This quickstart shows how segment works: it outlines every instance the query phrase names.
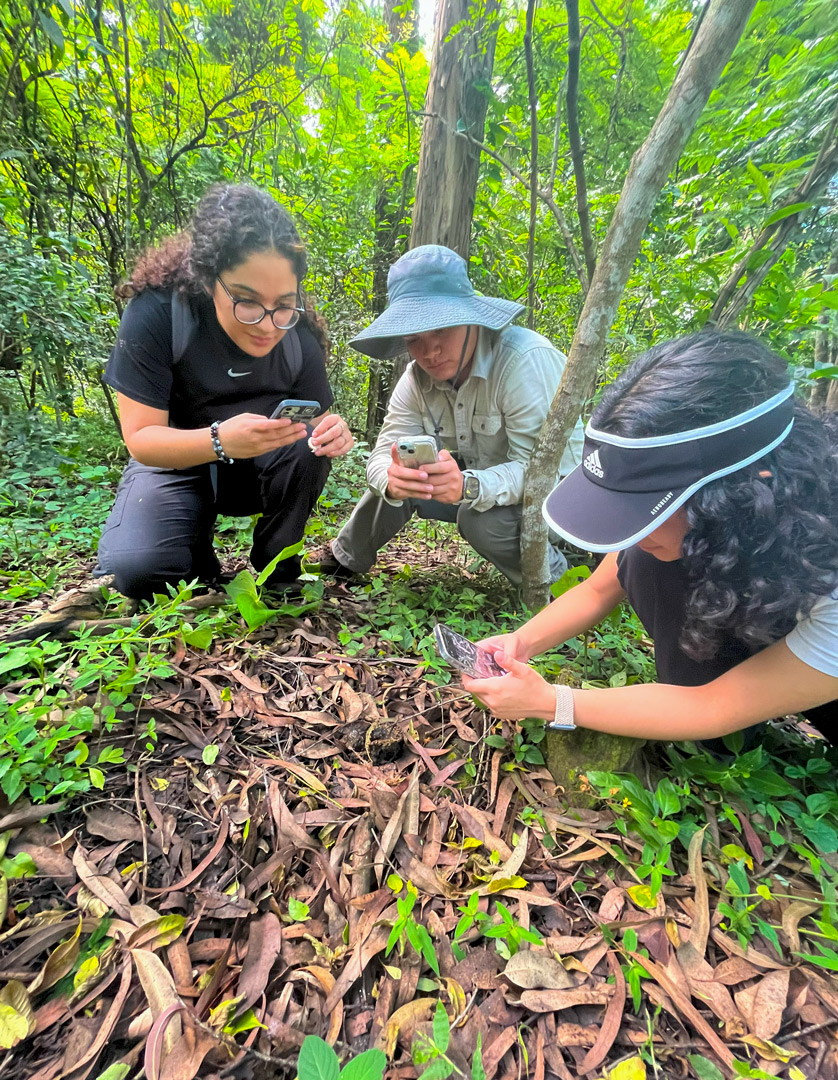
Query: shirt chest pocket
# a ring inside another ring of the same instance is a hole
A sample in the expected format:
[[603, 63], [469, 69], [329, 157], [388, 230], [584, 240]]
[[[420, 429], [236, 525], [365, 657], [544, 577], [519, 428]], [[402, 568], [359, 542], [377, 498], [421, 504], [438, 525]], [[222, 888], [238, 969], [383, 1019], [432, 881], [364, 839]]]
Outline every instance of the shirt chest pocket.
[[497, 435], [501, 428], [502, 424], [502, 417], [497, 414], [489, 415], [485, 414], [475, 413], [472, 420], [472, 430], [475, 435], [491, 437]]

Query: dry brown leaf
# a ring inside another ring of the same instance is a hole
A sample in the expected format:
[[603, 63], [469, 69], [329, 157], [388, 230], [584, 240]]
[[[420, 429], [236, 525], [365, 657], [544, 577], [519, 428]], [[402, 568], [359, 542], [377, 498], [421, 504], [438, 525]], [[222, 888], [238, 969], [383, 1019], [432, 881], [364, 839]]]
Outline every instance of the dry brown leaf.
[[765, 974], [753, 985], [736, 993], [735, 997], [737, 1005], [747, 1021], [751, 1033], [761, 1039], [770, 1041], [779, 1032], [782, 1025], [783, 1012], [787, 1004], [790, 970], [781, 971], [772, 971]]
[[344, 968], [324, 1003], [323, 1010], [325, 1014], [330, 1013], [341, 1000], [348, 989], [357, 980], [371, 959], [385, 948], [389, 935], [389, 927], [381, 926], [374, 929], [367, 939], [361, 942]]
[[525, 951], [519, 951], [510, 958], [503, 972], [504, 976], [515, 985], [524, 989], [568, 989], [576, 985], [572, 977], [559, 961], [555, 959], [544, 949], [531, 948]]
[[[122, 969], [120, 986], [104, 1017], [100, 1020], [98, 1031], [94, 1040], [80, 1059], [73, 1062], [67, 1073], [77, 1073], [79, 1069], [95, 1061], [110, 1038], [117, 1023], [120, 1018], [131, 988], [132, 976], [132, 966], [129, 957], [124, 957]], [[103, 992], [101, 988], [97, 988], [97, 993]], [[67, 1074], [63, 1073], [61, 1079]]]
[[269, 802], [277, 832], [277, 846], [281, 848], [301, 848], [311, 850], [319, 850], [321, 846], [303, 827], [298, 824], [281, 793], [279, 784], [275, 781], [271, 781], [269, 787]]
[[14, 852], [24, 852], [30, 856], [36, 867], [39, 875], [47, 877], [65, 886], [73, 883], [75, 879], [75, 872], [72, 862], [62, 853], [46, 846], [24, 842], [14, 845]]
[[73, 969], [79, 954], [80, 947], [79, 940], [82, 927], [82, 918], [79, 917], [75, 931], [70, 938], [56, 948], [38, 974], [32, 981], [27, 988], [30, 995], [49, 988], [59, 981]]
[[626, 999], [626, 983], [621, 966], [613, 952], [609, 950], [608, 957], [609, 968], [615, 980], [614, 994], [608, 1004], [602, 1025], [594, 1043], [580, 1065], [580, 1073], [592, 1072], [604, 1061], [619, 1032], [622, 1022]]
[[782, 928], [789, 939], [789, 946], [792, 952], [801, 952], [801, 945], [798, 927], [801, 919], [817, 910], [821, 905], [804, 901], [793, 901], [782, 913]]
[[67, 805], [62, 801], [52, 803], [42, 804], [34, 806], [22, 804], [0, 817], [0, 832], [41, 821], [50, 814], [60, 812]]
[[114, 882], [109, 878], [98, 873], [87, 859], [84, 849], [78, 844], [73, 855], [73, 863], [80, 879], [91, 894], [114, 911], [121, 918], [129, 922], [132, 921], [131, 905], [124, 891]]
[[280, 952], [282, 943], [282, 931], [280, 922], [276, 915], [270, 911], [250, 923], [248, 938], [247, 952], [237, 984], [237, 994], [241, 999], [238, 1009], [243, 1012], [252, 1005], [265, 992], [272, 969]]
[[760, 970], [741, 957], [731, 957], [718, 965], [713, 972], [713, 980], [727, 986], [735, 986], [763, 974]]
[[[290, 976], [292, 980], [301, 980], [317, 987], [326, 996], [334, 989], [335, 979], [331, 972], [326, 969], [316, 965], [310, 965], [299, 969]], [[328, 1027], [323, 1037], [330, 1046], [334, 1045], [339, 1035], [344, 1019], [344, 1013], [343, 1002], [339, 1002], [328, 1016]]]
[[[141, 983], [155, 1021], [170, 1010], [174, 1011], [183, 1004], [176, 990], [171, 974], [157, 955], [145, 949], [135, 949], [131, 954]], [[162, 1037], [163, 1052], [167, 1055], [181, 1036], [181, 1026], [179, 1018], [175, 1017], [167, 1025]]]
[[728, 1070], [729, 1075], [733, 1075], [733, 1066], [734, 1056], [727, 1045], [722, 1041], [716, 1032], [675, 984], [659, 964], [634, 952], [628, 952], [632, 959], [648, 971], [668, 997], [671, 1003], [683, 1017], [687, 1019], [706, 1040], [711, 1048]]
[[388, 822], [381, 836], [378, 846], [378, 851], [374, 860], [374, 868], [376, 879], [380, 886], [385, 876], [385, 864], [394, 849], [403, 826], [408, 790], [406, 790], [399, 799], [394, 813]]
[[133, 816], [122, 811], [110, 808], [101, 808], [97, 807], [87, 814], [86, 823], [86, 828], [89, 833], [112, 841], [129, 840], [135, 841], [142, 840], [143, 830], [139, 821]]
[[745, 948], [736, 940], [728, 936], [718, 928], [714, 928], [711, 932], [712, 939], [729, 957], [734, 956], [746, 959], [755, 966], [762, 969], [777, 970], [785, 970], [786, 964], [760, 951], [749, 945]]
[[710, 930], [709, 897], [707, 883], [702, 863], [702, 851], [705, 829], [696, 830], [691, 839], [688, 851], [688, 862], [695, 889], [694, 902], [694, 916], [689, 939], [681, 943], [676, 951], [678, 963], [688, 982], [693, 996], [706, 1003], [725, 1024], [725, 1031], [728, 1038], [733, 1038], [743, 1035], [746, 1030], [745, 1021], [727, 989], [719, 982], [713, 980], [713, 970], [705, 957]]
[[522, 1005], [534, 1012], [551, 1012], [581, 1005], [602, 1005], [607, 1003], [614, 994], [615, 986], [606, 983], [596, 986], [584, 986], [563, 990], [528, 990], [521, 993], [520, 1000]]
[[[159, 1072], [159, 1080], [194, 1080], [198, 1075], [206, 1055], [219, 1046], [219, 1041], [215, 1036], [203, 1028], [198, 1029], [189, 1025], [186, 1029], [184, 1035], [176, 1044], [170, 1054], [164, 1059]], [[152, 1080], [152, 1074], [147, 1071], [148, 1080]]]
[[391, 1015], [376, 1042], [376, 1046], [387, 1054], [388, 1059], [392, 1059], [395, 1052], [397, 1041], [400, 1040], [405, 1047], [409, 1047], [418, 1024], [431, 1019], [438, 999], [422, 997], [413, 1000], [400, 1007]]
[[502, 1031], [493, 1041], [486, 1046], [482, 1059], [486, 1080], [492, 1080], [498, 1068], [503, 1057], [512, 1046], [518, 1041], [518, 1030], [516, 1026], [511, 1026]]

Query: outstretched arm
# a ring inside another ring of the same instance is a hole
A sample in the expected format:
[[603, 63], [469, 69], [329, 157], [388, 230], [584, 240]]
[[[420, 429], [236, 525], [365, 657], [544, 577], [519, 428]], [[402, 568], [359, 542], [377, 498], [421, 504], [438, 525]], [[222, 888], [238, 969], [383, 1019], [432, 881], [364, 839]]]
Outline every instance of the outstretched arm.
[[[838, 678], [819, 671], [795, 656], [784, 641], [779, 641], [703, 686], [692, 687], [652, 684], [616, 688], [573, 691], [575, 720], [578, 726], [620, 735], [669, 740], [716, 738], [762, 721], [797, 712], [838, 699]], [[489, 680], [463, 679], [464, 687], [478, 696], [494, 715], [504, 718], [538, 717], [548, 722], [554, 717], [555, 689], [530, 667], [515, 660], [498, 658], [511, 675]]]

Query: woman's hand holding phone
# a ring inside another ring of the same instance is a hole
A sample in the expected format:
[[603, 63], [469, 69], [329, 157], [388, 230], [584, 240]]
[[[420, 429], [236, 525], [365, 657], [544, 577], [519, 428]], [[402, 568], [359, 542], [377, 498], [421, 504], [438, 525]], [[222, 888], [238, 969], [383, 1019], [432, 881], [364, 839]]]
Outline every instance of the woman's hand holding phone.
[[[488, 679], [475, 679], [465, 674], [462, 675], [463, 686], [469, 692], [474, 694], [488, 709], [492, 715], [501, 719], [517, 720], [527, 717], [539, 718], [548, 721], [552, 720], [555, 712], [555, 689], [535, 669], [505, 653], [498, 651], [494, 653], [496, 662], [506, 671], [506, 675]], [[480, 643], [481, 647], [486, 648], [486, 641]]]
[[226, 454], [233, 459], [249, 459], [293, 443], [306, 436], [307, 430], [304, 423], [295, 423], [288, 419], [268, 419], [264, 414], [242, 413], [219, 424], [219, 439]]
[[494, 635], [485, 639], [481, 639], [477, 643], [480, 647], [492, 653], [497, 659], [499, 653], [525, 664], [532, 658], [516, 632], [507, 634]]

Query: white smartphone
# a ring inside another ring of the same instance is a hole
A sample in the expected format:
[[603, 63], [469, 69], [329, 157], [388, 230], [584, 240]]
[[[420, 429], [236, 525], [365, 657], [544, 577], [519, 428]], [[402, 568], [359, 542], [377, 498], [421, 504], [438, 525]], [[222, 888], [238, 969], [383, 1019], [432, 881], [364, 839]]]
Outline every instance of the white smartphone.
[[270, 419], [288, 418], [295, 422], [307, 422], [319, 415], [322, 410], [319, 402], [310, 400], [284, 399], [279, 404], [271, 415]]
[[452, 666], [477, 679], [492, 678], [508, 674], [497, 662], [492, 654], [441, 623], [434, 627], [434, 636], [437, 648], [441, 656]]
[[409, 468], [416, 468], [434, 463], [438, 460], [436, 441], [433, 436], [427, 435], [401, 439], [397, 444], [397, 451], [401, 466]]

